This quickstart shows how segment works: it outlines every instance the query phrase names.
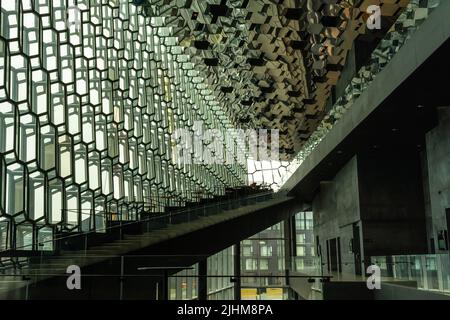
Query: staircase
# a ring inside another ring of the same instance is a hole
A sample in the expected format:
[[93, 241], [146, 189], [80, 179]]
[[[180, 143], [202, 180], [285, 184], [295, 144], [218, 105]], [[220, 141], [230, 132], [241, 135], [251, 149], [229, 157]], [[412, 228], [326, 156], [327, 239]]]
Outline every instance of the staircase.
[[[282, 195], [276, 196], [272, 193], [263, 193], [261, 194], [221, 203], [213, 204], [215, 210], [205, 210], [205, 207], [198, 207], [171, 213], [166, 216], [168, 223], [155, 230], [150, 230], [148, 221], [129, 222], [125, 227], [139, 224], [141, 230], [149, 230], [137, 234], [128, 234], [125, 230], [116, 240], [91, 246], [88, 244], [84, 249], [72, 250], [60, 250], [57, 254], [50, 256], [43, 256], [30, 258], [28, 264], [5, 270], [0, 275], [0, 299], [5, 297], [4, 294], [10, 291], [22, 288], [35, 282], [66, 274], [67, 266], [76, 265], [81, 268], [129, 255], [144, 248], [213, 226], [217, 224], [249, 214], [262, 209], [271, 207], [292, 200], [292, 198]], [[206, 213], [200, 216], [199, 211]]]

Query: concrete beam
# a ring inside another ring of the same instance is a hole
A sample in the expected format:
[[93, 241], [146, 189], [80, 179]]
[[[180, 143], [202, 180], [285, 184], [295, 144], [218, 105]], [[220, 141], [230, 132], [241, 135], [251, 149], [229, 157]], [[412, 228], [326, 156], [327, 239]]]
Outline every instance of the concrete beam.
[[[450, 1], [444, 1], [420, 27], [379, 75], [375, 79], [364, 93], [357, 99], [352, 107], [335, 125], [311, 154], [307, 158], [284, 185], [281, 190], [285, 192], [292, 193], [303, 180], [319, 179], [312, 176], [313, 170], [320, 165], [326, 166], [326, 158], [341, 144], [346, 141], [353, 132], [378, 108], [410, 77], [426, 62], [428, 58], [447, 42], [450, 37]], [[442, 66], [448, 67], [444, 59]], [[415, 92], [408, 93], [414, 97]], [[426, 82], [431, 79], [421, 79]], [[445, 71], [441, 69], [439, 73]]]

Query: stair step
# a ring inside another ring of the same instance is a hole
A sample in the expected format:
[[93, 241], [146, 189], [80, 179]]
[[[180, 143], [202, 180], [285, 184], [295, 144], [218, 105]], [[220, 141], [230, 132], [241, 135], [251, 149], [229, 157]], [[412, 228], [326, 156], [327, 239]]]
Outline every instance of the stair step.
[[138, 240], [134, 240], [131, 242], [114, 242], [115, 245], [125, 246], [125, 247], [129, 246], [133, 246], [138, 245], [142, 242], [142, 239], [136, 239]]
[[153, 237], [155, 233], [150, 233], [152, 234], [145, 234], [141, 235], [138, 237], [128, 238], [124, 238], [129, 241], [136, 240], [145, 239], [151, 237]]
[[[12, 270], [10, 274], [26, 274], [30, 272], [40, 273], [65, 272], [68, 265], [87, 265], [107, 259], [107, 257], [119, 257], [138, 248], [148, 245], [155, 242], [162, 241], [190, 232], [229, 218], [236, 217], [241, 212], [232, 206], [223, 206], [219, 213], [206, 216], [196, 215], [201, 212], [200, 207], [195, 207], [191, 217], [196, 217], [190, 221], [182, 221], [189, 213], [182, 213], [178, 214], [174, 211], [173, 221], [180, 220], [180, 223], [166, 224], [165, 217], [161, 217], [161, 225], [158, 220], [152, 227], [151, 231], [140, 234], [129, 234], [123, 233], [123, 239], [103, 243], [99, 242], [87, 250], [65, 251], [61, 251], [59, 256], [44, 256], [43, 260], [35, 259], [30, 266], [25, 262], [17, 262], [16, 264], [6, 261], [3, 263], [5, 267], [0, 267], [0, 271], [5, 269], [5, 273], [10, 272], [7, 270]], [[260, 202], [243, 204], [242, 207], [258, 206]], [[203, 203], [212, 203], [212, 201], [206, 201]], [[270, 199], [263, 199], [264, 202]], [[18, 268], [11, 268], [16, 265]], [[233, 214], [230, 210], [234, 210]]]
[[98, 249], [96, 250], [78, 251], [64, 252], [63, 254], [72, 258], [88, 257], [104, 255], [114, 255], [114, 250], [106, 250], [108, 249], [102, 250]]
[[156, 230], [150, 233], [145, 233], [138, 236], [135, 235], [131, 236], [126, 235], [125, 238], [125, 240], [136, 240], [144, 238], [147, 238], [152, 236], [159, 232], [166, 232], [169, 230], [165, 229], [167, 230]]
[[[74, 264], [76, 265], [78, 261], [75, 260], [77, 259], [71, 259], [69, 260], [65, 259], [63, 260], [59, 260], [45, 261], [42, 263], [46, 265], [57, 266], [61, 266], [66, 265], [64, 266], [74, 265]], [[38, 265], [39, 265], [39, 263], [35, 264]]]
[[72, 264], [73, 263], [55, 262], [45, 262], [47, 263], [43, 263], [42, 265], [53, 266], [68, 266]]
[[42, 265], [44, 266], [38, 266], [27, 269], [27, 273], [29, 271], [48, 270], [62, 270], [66, 271], [67, 270], [67, 266], [48, 266]]
[[89, 248], [89, 252], [93, 251], [102, 250], [113, 250], [122, 248], [126, 246], [127, 245], [121, 244], [105, 244], [105, 245], [94, 247]]

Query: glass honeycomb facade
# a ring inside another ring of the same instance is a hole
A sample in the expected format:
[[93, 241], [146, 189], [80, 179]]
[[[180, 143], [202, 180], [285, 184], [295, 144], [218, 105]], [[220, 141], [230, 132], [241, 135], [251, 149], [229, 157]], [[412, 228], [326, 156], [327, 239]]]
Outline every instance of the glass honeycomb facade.
[[[173, 161], [174, 131], [178, 128], [193, 130], [194, 122], [201, 121], [206, 128], [225, 132], [231, 124], [198, 71], [180, 46], [167, 17], [147, 17], [128, 0], [94, 1], [84, 0], [76, 2], [79, 16], [79, 25], [67, 22], [67, 12], [75, 3], [67, 0], [25, 0], [19, 1], [1, 0], [0, 24], [0, 251], [13, 249], [30, 250], [52, 250], [52, 239], [56, 232], [102, 231], [110, 220], [137, 220], [141, 212], [163, 212], [166, 206], [182, 206], [185, 202], [223, 194], [226, 187], [247, 184], [247, 165], [237, 161], [233, 164], [181, 164]], [[238, 155], [236, 143], [223, 142], [225, 151]]]

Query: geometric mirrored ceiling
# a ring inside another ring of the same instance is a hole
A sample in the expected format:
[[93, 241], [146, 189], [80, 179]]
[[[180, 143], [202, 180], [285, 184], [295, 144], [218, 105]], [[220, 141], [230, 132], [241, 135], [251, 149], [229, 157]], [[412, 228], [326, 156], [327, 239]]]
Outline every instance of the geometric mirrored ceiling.
[[140, 0], [148, 16], [166, 16], [173, 29], [173, 34], [179, 37], [180, 45], [184, 47], [199, 71], [204, 75], [209, 86], [236, 126], [273, 129], [280, 129], [281, 160], [289, 160], [302, 146], [323, 118], [327, 101], [340, 76], [353, 42], [359, 37], [365, 37], [364, 41], [372, 41], [382, 37], [384, 31], [367, 31], [368, 5], [380, 5], [383, 18], [383, 26], [390, 25], [410, 0], [290, 0], [279, 1], [261, 0], [216, 0], [204, 1], [192, 0], [164, 1]]

